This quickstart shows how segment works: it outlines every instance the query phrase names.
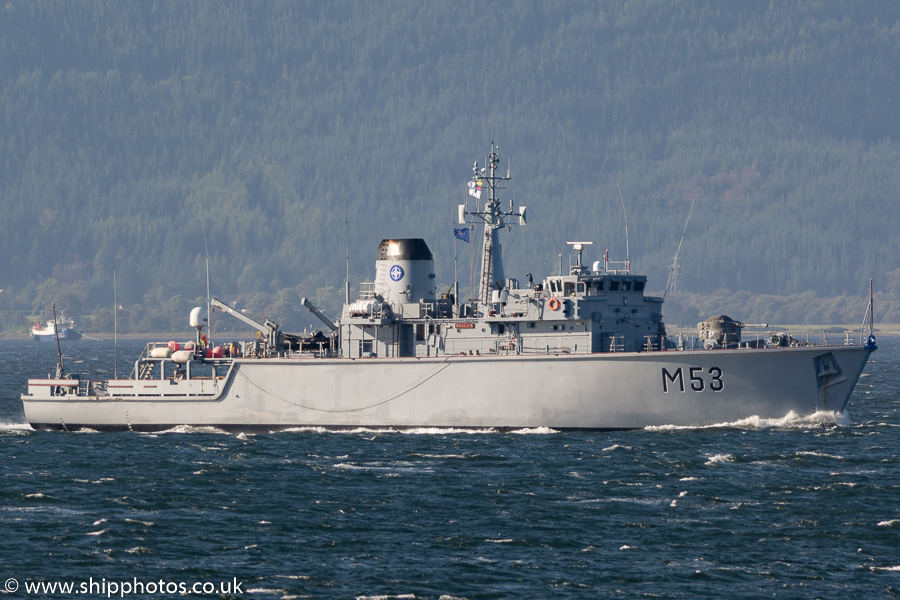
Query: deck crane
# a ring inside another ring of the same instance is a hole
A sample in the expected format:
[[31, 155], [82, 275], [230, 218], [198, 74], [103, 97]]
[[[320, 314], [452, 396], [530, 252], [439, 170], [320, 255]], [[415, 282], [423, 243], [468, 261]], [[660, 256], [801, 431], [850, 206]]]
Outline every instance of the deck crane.
[[210, 305], [219, 309], [226, 313], [235, 317], [261, 332], [266, 336], [265, 344], [267, 349], [267, 354], [272, 353], [280, 356], [285, 354], [285, 337], [278, 324], [268, 318], [265, 319], [265, 323], [260, 323], [244, 314], [235, 308], [215, 298], [210, 298]]

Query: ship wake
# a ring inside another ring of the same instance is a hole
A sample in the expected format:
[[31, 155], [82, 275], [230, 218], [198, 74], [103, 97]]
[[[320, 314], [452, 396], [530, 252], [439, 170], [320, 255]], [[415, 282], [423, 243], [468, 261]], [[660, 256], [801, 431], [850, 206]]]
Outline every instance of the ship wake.
[[27, 433], [33, 432], [34, 430], [28, 423], [0, 421], [0, 432], [12, 434]]
[[771, 429], [804, 429], [826, 427], [849, 426], [852, 422], [847, 412], [820, 411], [807, 415], [798, 415], [795, 411], [791, 411], [784, 416], [777, 418], [762, 418], [758, 416], [753, 416], [731, 422], [725, 422], [699, 426], [665, 425], [644, 427], [644, 431], [665, 431], [688, 430], [721, 429], [762, 430]]

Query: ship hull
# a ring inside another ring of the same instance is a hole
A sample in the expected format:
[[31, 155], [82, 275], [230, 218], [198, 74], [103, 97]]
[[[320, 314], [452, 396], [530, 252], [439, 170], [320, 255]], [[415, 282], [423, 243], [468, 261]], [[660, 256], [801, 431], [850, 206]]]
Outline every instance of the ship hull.
[[[368, 428], [469, 428], [512, 429], [546, 427], [554, 429], [630, 429], [656, 425], [703, 426], [737, 421], [748, 417], [777, 418], [793, 412], [800, 415], [823, 411], [843, 412], [871, 351], [859, 345], [776, 349], [742, 349], [718, 351], [680, 351], [543, 356], [449, 356], [433, 358], [376, 359], [234, 359], [224, 378], [177, 381], [170, 379], [109, 381], [108, 396], [76, 396], [76, 387], [86, 383], [67, 380], [29, 380], [28, 393], [22, 396], [27, 421], [36, 429], [163, 430], [182, 425], [249, 431], [305, 427], [337, 429]], [[68, 395], [54, 395], [67, 387], [71, 385]]]

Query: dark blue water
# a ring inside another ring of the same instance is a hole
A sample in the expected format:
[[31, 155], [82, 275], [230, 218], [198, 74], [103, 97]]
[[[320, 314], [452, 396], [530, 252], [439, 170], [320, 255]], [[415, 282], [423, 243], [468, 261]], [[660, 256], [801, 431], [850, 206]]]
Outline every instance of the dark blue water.
[[[296, 431], [265, 435], [233, 435], [210, 430], [178, 429], [161, 434], [33, 432], [26, 426], [19, 397], [27, 377], [47, 374], [55, 363], [55, 345], [0, 341], [0, 540], [0, 590], [10, 590], [8, 597], [120, 597], [144, 585], [142, 597], [178, 596], [178, 584], [202, 597], [435, 599], [652, 597], [657, 598], [859, 598], [900, 596], [900, 361], [900, 340], [882, 337], [845, 417], [763, 421], [755, 419], [716, 428], [694, 429], [669, 428], [609, 433], [350, 432]], [[86, 340], [64, 346], [68, 371], [112, 371], [112, 343]], [[126, 373], [143, 343], [120, 344], [119, 370]], [[70, 594], [33, 591], [33, 585], [74, 585]]]

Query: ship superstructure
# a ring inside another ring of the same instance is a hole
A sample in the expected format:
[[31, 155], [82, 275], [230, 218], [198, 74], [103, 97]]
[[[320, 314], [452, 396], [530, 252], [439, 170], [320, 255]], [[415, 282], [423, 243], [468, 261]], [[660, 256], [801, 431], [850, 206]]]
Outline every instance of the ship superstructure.
[[631, 273], [628, 263], [612, 268], [607, 254], [589, 267], [583, 264], [583, 250], [593, 242], [570, 242], [576, 259], [568, 274], [548, 277], [538, 284], [505, 277], [500, 240], [501, 230], [525, 224], [526, 207], [503, 208], [498, 194], [511, 177], [498, 175], [499, 147], [493, 146], [484, 167], [474, 166], [469, 189], [477, 201], [486, 192], [484, 206], [459, 205], [459, 224], [478, 225], [483, 232], [480, 282], [475, 299], [463, 304], [450, 297], [437, 298], [433, 257], [423, 239], [384, 239], [378, 247], [374, 285], [363, 286], [359, 300], [346, 306], [341, 317], [341, 356], [346, 358], [375, 357], [424, 357], [448, 355], [516, 355], [636, 352], [662, 349], [667, 335], [662, 319], [662, 298], [645, 295], [647, 277]]

